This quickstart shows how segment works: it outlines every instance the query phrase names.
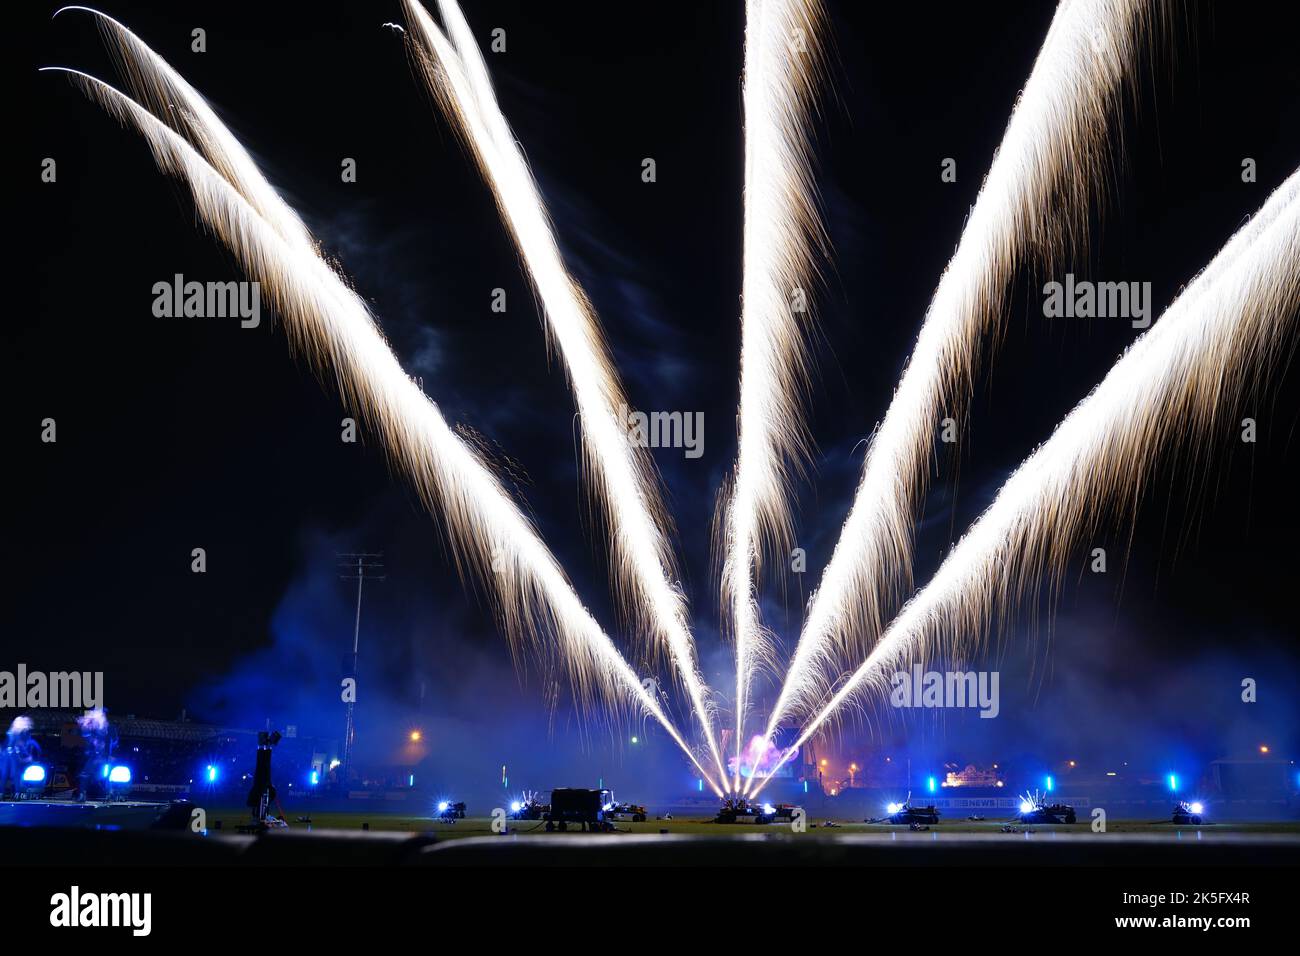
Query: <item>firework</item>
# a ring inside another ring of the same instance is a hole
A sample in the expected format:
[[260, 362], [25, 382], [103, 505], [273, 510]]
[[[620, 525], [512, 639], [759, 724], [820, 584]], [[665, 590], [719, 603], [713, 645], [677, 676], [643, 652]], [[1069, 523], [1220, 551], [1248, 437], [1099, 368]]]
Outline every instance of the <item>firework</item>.
[[265, 179], [248, 153], [219, 119], [203, 97], [161, 57], [121, 23], [101, 12], [85, 6], [65, 6], [54, 13], [55, 17], [66, 12], [81, 12], [93, 16], [131, 91], [144, 107], [186, 139], [248, 202], [287, 242], [314, 250], [318, 247], [301, 219]]
[[801, 406], [809, 372], [801, 318], [808, 311], [809, 281], [815, 274], [814, 249], [823, 238], [814, 207], [808, 124], [818, 66], [815, 30], [822, 13], [816, 0], [749, 0], [746, 6], [743, 101], [745, 130], [743, 255], [738, 453], [721, 524], [723, 601], [730, 609], [737, 670], [735, 705], [736, 772], [732, 785], [738, 787], [748, 700], [755, 671], [770, 660], [771, 643], [760, 622], [756, 591], [765, 553], [787, 548], [790, 538], [789, 487], [792, 474], [806, 459], [807, 437]]
[[1006, 481], [993, 503], [962, 538], [927, 585], [899, 613], [865, 661], [806, 725], [796, 745], [800, 746], [847, 703], [888, 687], [890, 673], [904, 662], [941, 652], [960, 657], [997, 613], [1006, 614], [1020, 599], [1038, 594], [1044, 579], [1058, 583], [1073, 546], [1101, 527], [1105, 514], [1131, 515], [1154, 468], [1157, 448], [1179, 444], [1192, 458], [1203, 458], [1228, 423], [1226, 416], [1292, 344], [1300, 311], [1300, 170], [1277, 189], [1257, 215], [1234, 236], [1205, 271], [1188, 286], [1154, 326], [1129, 349], [1098, 386]]
[[413, 58], [444, 113], [472, 153], [510, 231], [540, 301], [547, 333], [564, 361], [579, 414], [585, 457], [584, 471], [607, 519], [616, 586], [621, 605], [632, 610], [640, 630], [661, 640], [683, 684], [719, 773], [725, 772], [714, 734], [710, 695], [700, 673], [686, 610], [664, 529], [670, 526], [653, 466], [646, 451], [629, 440], [626, 400], [594, 309], [564, 264], [542, 197], [523, 154], [497, 102], [487, 68], [463, 14], [453, 0], [439, 0], [445, 35], [420, 4], [408, 0], [403, 4], [411, 30], [406, 34]]
[[1006, 292], [1016, 268], [1034, 258], [1050, 264], [1083, 238], [1090, 198], [1104, 180], [1106, 126], [1125, 78], [1131, 74], [1142, 38], [1160, 9], [1129, 0], [1078, 0], [1060, 5], [973, 208], [958, 247], [941, 278], [895, 394], [870, 443], [855, 497], [834, 552], [811, 599], [796, 650], [769, 721], [768, 736], [790, 715], [806, 716], [830, 688], [830, 677], [841, 672], [840, 654], [857, 659], [866, 654], [910, 576], [913, 517], [931, 471], [935, 430], [943, 418], [959, 419], [970, 390], [983, 337], [999, 332]]
[[598, 696], [616, 707], [633, 705], [660, 722], [716, 792], [720, 792], [669, 718], [582, 603], [534, 528], [467, 440], [451, 429], [436, 406], [401, 368], [364, 303], [313, 249], [284, 238], [243, 195], [181, 136], [125, 94], [95, 78], [73, 70], [49, 68], [68, 74], [74, 83], [118, 121], [142, 134], [160, 168], [188, 186], [202, 220], [255, 280], [283, 320], [292, 346], [321, 375], [333, 373], [346, 404], [376, 431], [394, 466], [409, 479], [430, 512], [441, 517], [461, 574], [471, 570], [488, 587], [504, 630], [514, 643], [525, 637], [560, 654], [579, 702]]

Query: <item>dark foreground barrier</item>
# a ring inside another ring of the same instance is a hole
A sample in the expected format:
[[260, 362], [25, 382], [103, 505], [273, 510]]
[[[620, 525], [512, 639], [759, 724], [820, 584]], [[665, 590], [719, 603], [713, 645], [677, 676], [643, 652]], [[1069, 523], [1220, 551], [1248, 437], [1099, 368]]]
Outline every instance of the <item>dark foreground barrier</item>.
[[193, 834], [182, 832], [24, 828], [0, 828], [0, 859], [27, 866], [421, 866], [444, 867], [483, 866], [911, 866], [934, 867], [961, 866], [1293, 866], [1300, 862], [1300, 836], [1189, 832], [1177, 835], [1037, 833], [1033, 834], [901, 833], [834, 835], [745, 834], [728, 837], [630, 834], [505, 836], [440, 839], [437, 835], [347, 831], [271, 831], [258, 836]]

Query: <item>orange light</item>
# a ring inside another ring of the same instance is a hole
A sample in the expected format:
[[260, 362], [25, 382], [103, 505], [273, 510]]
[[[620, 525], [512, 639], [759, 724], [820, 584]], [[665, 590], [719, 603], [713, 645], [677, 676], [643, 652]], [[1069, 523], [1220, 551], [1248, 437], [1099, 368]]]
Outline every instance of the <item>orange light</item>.
[[412, 730], [409, 735], [410, 742], [417, 743], [422, 739], [422, 735], [421, 731], [417, 730]]
[[1266, 745], [1260, 745], [1259, 750], [1261, 754], [1266, 754], [1270, 752], [1270, 748]]
[[821, 767], [825, 767], [828, 765], [828, 761], [826, 758], [822, 758], [820, 762]]
[[1072, 768], [1076, 766], [1076, 762], [1074, 760], [1070, 760], [1069, 762], [1068, 760], [1068, 765]]
[[857, 763], [851, 763], [850, 768], [851, 770], [855, 772], [858, 768], [856, 764]]

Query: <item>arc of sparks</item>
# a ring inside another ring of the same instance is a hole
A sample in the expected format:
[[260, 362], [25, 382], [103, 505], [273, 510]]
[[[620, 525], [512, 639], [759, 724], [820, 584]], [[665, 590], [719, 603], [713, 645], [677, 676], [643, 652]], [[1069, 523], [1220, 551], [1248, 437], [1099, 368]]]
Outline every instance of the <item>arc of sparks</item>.
[[251, 157], [202, 96], [160, 56], [122, 23], [100, 11], [87, 6], [67, 5], [55, 11], [53, 18], [69, 12], [80, 12], [92, 16], [131, 91], [147, 110], [185, 138], [223, 178], [227, 180], [277, 233], [288, 242], [313, 251], [319, 247], [299, 216], [265, 179]]
[[436, 406], [401, 368], [364, 303], [314, 251], [284, 237], [227, 179], [174, 130], [118, 89], [79, 71], [54, 66], [43, 70], [66, 73], [78, 88], [124, 126], [133, 128], [144, 137], [160, 169], [186, 184], [203, 221], [257, 281], [284, 322], [292, 346], [320, 374], [332, 371], [346, 403], [377, 431], [392, 463], [411, 481], [427, 509], [441, 517], [462, 575], [470, 569], [489, 587], [499, 619], [513, 643], [525, 635], [540, 644], [554, 641], [580, 702], [597, 693], [616, 706], [634, 704], [664, 727], [716, 793], [722, 792], [665, 713], [585, 607], [533, 527], [471, 445], [449, 427]]
[[1098, 387], [1063, 420], [1052, 435], [1007, 480], [989, 508], [961, 539], [931, 580], [902, 610], [867, 658], [806, 725], [794, 746], [800, 747], [840, 710], [862, 694], [882, 691], [892, 668], [933, 648], [961, 652], [973, 633], [983, 633], [994, 611], [1006, 612], [1021, 596], [1036, 591], [1044, 569], [1057, 581], [1074, 544], [1100, 525], [1103, 506], [1116, 513], [1132, 513], [1156, 464], [1155, 450], [1181, 439], [1194, 452], [1204, 452], [1229, 408], [1293, 345], [1300, 315], [1300, 173], [1295, 172], [1163, 314], [1162, 318], [1123, 355]]
[[802, 408], [809, 366], [802, 320], [807, 313], [810, 281], [817, 273], [814, 250], [825, 243], [815, 207], [809, 122], [820, 64], [817, 29], [823, 15], [818, 0], [747, 0], [743, 87], [744, 133], [744, 199], [740, 378], [737, 459], [720, 521], [723, 602], [730, 610], [736, 667], [734, 715], [735, 759], [733, 789], [740, 790], [745, 721], [755, 672], [771, 661], [771, 640], [761, 622], [757, 594], [764, 556], [787, 548], [791, 537], [790, 486], [793, 475], [804, 468], [809, 441]]
[[707, 746], [720, 774], [726, 774], [714, 730], [712, 697], [701, 675], [682, 590], [675, 583], [674, 561], [663, 530], [672, 524], [663, 505], [656, 473], [647, 451], [629, 441], [626, 399], [594, 309], [565, 266], [538, 186], [496, 99], [490, 76], [469, 26], [455, 0], [437, 0], [446, 35], [420, 3], [404, 0], [408, 47], [438, 105], [472, 153], [516, 245], [541, 304], [548, 339], [559, 348], [578, 410], [584, 443], [585, 474], [608, 522], [617, 593], [622, 606], [632, 611], [640, 633], [653, 635], [666, 651], [686, 691]]
[[982, 337], [1000, 332], [1008, 284], [1020, 264], [1036, 258], [1048, 265], [1080, 240], [1086, 229], [1090, 198], [1103, 181], [1107, 122], [1144, 37], [1161, 15], [1160, 8], [1132, 0], [1071, 0], [1060, 5], [974, 205], [956, 251], [941, 278], [890, 406], [872, 437], [852, 505], [831, 558], [808, 605], [803, 627], [765, 733], [769, 740], [786, 718], [808, 715], [842, 669], [841, 656], [860, 659], [869, 650], [910, 576], [914, 513], [926, 487], [933, 457], [934, 430], [943, 417], [960, 418], [971, 390]]

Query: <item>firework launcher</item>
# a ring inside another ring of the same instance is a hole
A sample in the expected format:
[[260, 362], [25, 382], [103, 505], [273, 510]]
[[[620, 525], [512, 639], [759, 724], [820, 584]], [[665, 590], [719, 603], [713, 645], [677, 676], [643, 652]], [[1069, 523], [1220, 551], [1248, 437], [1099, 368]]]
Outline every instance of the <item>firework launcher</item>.
[[879, 818], [869, 818], [863, 822], [878, 824], [928, 826], [939, 824], [940, 811], [934, 806], [916, 807], [911, 806], [911, 796], [910, 792], [903, 803], [892, 802], [886, 805], [886, 816]]
[[803, 812], [803, 808], [792, 804], [783, 804], [775, 805], [773, 818], [774, 822], [783, 823], [788, 823], [793, 822], [796, 817]]
[[521, 798], [511, 802], [508, 815], [510, 819], [520, 821], [533, 821], [542, 820], [546, 814], [550, 812], [550, 807], [541, 803], [538, 795], [532, 792], [526, 792]]
[[1019, 807], [1018, 820], [1024, 824], [1074, 824], [1076, 820], [1076, 812], [1074, 807], [1059, 803], [1047, 804], [1045, 796], [1037, 791], [1023, 795]]
[[613, 803], [606, 811], [606, 819], [624, 822], [646, 822], [648, 815], [647, 807], [630, 803]]
[[729, 824], [743, 823], [748, 824], [769, 824], [777, 819], [778, 809], [770, 804], [760, 804], [741, 797], [730, 797], [725, 799], [714, 822]]
[[453, 823], [459, 819], [464, 819], [466, 815], [466, 803], [443, 800], [437, 802], [435, 818], [443, 822]]

